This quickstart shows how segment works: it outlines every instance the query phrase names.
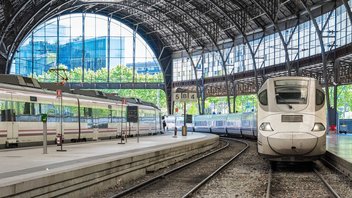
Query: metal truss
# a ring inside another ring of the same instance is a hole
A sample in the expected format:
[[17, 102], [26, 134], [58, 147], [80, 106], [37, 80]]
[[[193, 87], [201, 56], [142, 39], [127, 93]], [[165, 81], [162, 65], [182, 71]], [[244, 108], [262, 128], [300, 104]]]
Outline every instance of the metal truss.
[[257, 6], [261, 8], [261, 9], [268, 17], [268, 18], [278, 33], [281, 41], [284, 48], [285, 53], [286, 65], [288, 72], [289, 77], [291, 74], [291, 67], [289, 55], [288, 50], [288, 42], [286, 42], [282, 33], [277, 23], [278, 19], [278, 15], [280, 11], [280, 9], [284, 3], [285, 2], [279, 2], [282, 0], [267, 1], [261, 2], [263, 1], [253, 0], [253, 1]]
[[[298, 66], [299, 74], [297, 75], [316, 78], [324, 87], [326, 82], [329, 86], [333, 86], [337, 83], [339, 85], [352, 83], [352, 44], [345, 45], [346, 46], [334, 49], [328, 53], [336, 56], [327, 56], [327, 67], [328, 79], [324, 81], [322, 58], [320, 53], [312, 56], [299, 59], [296, 61]], [[256, 93], [256, 85], [253, 70], [236, 73], [230, 75], [230, 78], [237, 79], [231, 84], [235, 84], [236, 95], [252, 94]], [[222, 96], [226, 96], [225, 92], [220, 90], [224, 90], [224, 81], [223, 77], [204, 78], [204, 86], [211, 90], [206, 91], [206, 97]], [[285, 63], [265, 67], [263, 68], [258, 68], [258, 73], [262, 73], [264, 69], [266, 74], [265, 78], [283, 76], [288, 76]], [[179, 87], [186, 88], [193, 90], [195, 86], [195, 81], [185, 81], [183, 82], [174, 82], [172, 87]], [[264, 82], [259, 75], [259, 87]]]
[[[328, 53], [327, 55], [323, 39], [323, 33], [326, 26], [330, 18], [332, 13], [335, 10], [330, 11], [330, 13], [323, 25], [322, 28], [320, 28], [315, 18], [314, 18], [310, 9], [310, 5], [302, 0], [300, 0], [301, 3], [306, 10], [315, 28], [315, 30], [317, 34], [321, 49], [322, 63], [323, 66], [322, 71], [325, 87], [326, 96], [326, 100], [328, 108], [330, 107], [329, 87], [328, 78], [329, 80], [328, 73], [328, 64], [327, 59]], [[327, 115], [328, 127], [329, 125], [329, 114], [327, 114]], [[334, 97], [334, 101], [336, 101], [336, 97]], [[336, 86], [335, 89], [336, 91]]]
[[[138, 26], [137, 33], [141, 34], [151, 46], [161, 64], [164, 73], [165, 85], [167, 92], [169, 108], [170, 110], [172, 83], [172, 53], [184, 51], [185, 56], [189, 58], [196, 77], [195, 83], [199, 102], [204, 101], [209, 89], [208, 80], [204, 78], [204, 70], [198, 77], [197, 64], [191, 55], [200, 54], [212, 51], [218, 53], [221, 60], [224, 76], [217, 78], [222, 80], [224, 84], [229, 108], [230, 106], [229, 95], [246, 93], [242, 90], [254, 90], [258, 90], [259, 85], [271, 72], [271, 68], [260, 68], [256, 59], [257, 50], [251, 45], [251, 41], [265, 35], [285, 29], [297, 25], [298, 17], [301, 23], [309, 19], [299, 18], [299, 16], [307, 14], [307, 10], [297, 1], [267, 0], [253, 1], [239, 0], [151, 0], [92, 1], [70, 0], [37, 0], [33, 1], [21, 0], [1, 1], [0, 6], [0, 72], [9, 73], [14, 54], [24, 38], [38, 25], [48, 19], [68, 13], [98, 13], [119, 20], [133, 29]], [[228, 56], [224, 50], [226, 41], [231, 42], [230, 46], [240, 43], [247, 45], [255, 68], [250, 77], [253, 82], [246, 85], [247, 81], [241, 81], [240, 76], [227, 71], [226, 63]], [[308, 4], [313, 18], [332, 9], [331, 1], [313, 1]], [[287, 62], [285, 74], [290, 75], [292, 60]], [[287, 46], [289, 42], [284, 40], [280, 35], [286, 52], [286, 60], [290, 60], [287, 54]], [[343, 68], [347, 61], [343, 60], [339, 64]], [[343, 0], [340, 4], [348, 5], [347, 0]], [[204, 57], [197, 61], [203, 65]], [[203, 103], [198, 109], [202, 112]], [[352, 22], [352, 14], [348, 13]], [[302, 69], [302, 73], [307, 72]]]

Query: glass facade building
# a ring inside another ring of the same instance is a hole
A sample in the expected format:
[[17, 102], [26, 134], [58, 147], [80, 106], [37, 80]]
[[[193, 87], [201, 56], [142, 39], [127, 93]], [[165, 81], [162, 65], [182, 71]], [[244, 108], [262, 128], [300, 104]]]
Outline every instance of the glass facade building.
[[[64, 65], [69, 71], [77, 67], [82, 67], [82, 58], [83, 54], [81, 46], [82, 46], [82, 41], [74, 41], [58, 46], [59, 55], [55, 53], [58, 45], [45, 42], [44, 41], [33, 42], [34, 50], [33, 51], [32, 43], [22, 46], [15, 57], [15, 73], [23, 75], [33, 74], [40, 75], [46, 72], [51, 68], [55, 68], [56, 64], [56, 58], [58, 55], [58, 63]], [[107, 64], [108, 56], [108, 41], [107, 37], [97, 37], [97, 38], [86, 40], [85, 45], [86, 49], [84, 53], [85, 59], [85, 67], [94, 71], [104, 68]], [[124, 62], [123, 58], [124, 56], [124, 49], [118, 51], [114, 51], [115, 54], [109, 54], [115, 57], [121, 57], [121, 60], [114, 59], [110, 64], [117, 65]], [[114, 45], [122, 45], [124, 41], [124, 38], [114, 38], [109, 41]], [[67, 56], [71, 54], [81, 54], [81, 57], [75, 56]], [[94, 49], [99, 46], [99, 51]]]
[[[137, 50], [133, 54], [133, 30], [121, 23], [108, 17], [94, 14], [86, 14], [85, 13], [64, 15], [47, 21], [35, 28], [24, 40], [16, 52], [11, 68], [11, 73], [20, 75], [37, 77], [46, 73], [52, 68], [64, 67], [69, 71], [76, 71], [80, 70], [80, 77], [72, 78], [70, 82], [87, 81], [83, 74], [90, 75], [89, 78], [99, 79], [99, 82], [105, 82], [109, 80], [113, 82], [128, 82], [130, 78], [123, 78], [130, 73], [129, 68], [132, 70], [134, 64], [136, 67], [136, 74], [146, 73], [151, 74], [158, 74], [158, 81], [163, 82], [160, 66], [154, 54], [150, 48], [140, 36], [136, 33], [135, 45]], [[110, 72], [110, 70], [116, 69], [116, 67], [121, 67], [121, 71]], [[107, 75], [97, 72], [109, 70]]]
[[[137, 73], [140, 74], [148, 73], [149, 74], [156, 74], [160, 72], [160, 68], [159, 65], [154, 62], [150, 61], [148, 62], [141, 62], [135, 63], [135, 68]], [[133, 68], [133, 64], [129, 63], [129, 64], [125, 65], [130, 68]]]

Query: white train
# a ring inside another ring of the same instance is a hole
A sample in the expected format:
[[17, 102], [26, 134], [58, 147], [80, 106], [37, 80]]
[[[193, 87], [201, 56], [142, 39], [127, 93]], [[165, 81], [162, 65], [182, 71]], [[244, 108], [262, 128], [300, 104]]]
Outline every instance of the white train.
[[[213, 115], [199, 115], [193, 116], [193, 124], [187, 124], [189, 131], [206, 132], [216, 133], [222, 135], [234, 136], [250, 138], [257, 138], [258, 144], [258, 153], [270, 160], [285, 161], [310, 161], [315, 159], [324, 154], [326, 150], [326, 116], [325, 95], [321, 87], [315, 79], [303, 77], [280, 77], [268, 79], [264, 84], [259, 91], [258, 97], [259, 101], [258, 109], [257, 113], [253, 112], [230, 114], [223, 115], [219, 114]], [[169, 116], [168, 130], [173, 130], [175, 126], [175, 117]], [[179, 131], [183, 123], [183, 118], [179, 115], [176, 119], [176, 126]]]
[[326, 116], [325, 95], [321, 87], [315, 79], [304, 77], [279, 77], [269, 79], [263, 84], [258, 93], [258, 97], [259, 103], [257, 115], [258, 129], [258, 153], [270, 160], [277, 161], [301, 161], [312, 160], [319, 157], [325, 153], [326, 149]]
[[[257, 138], [256, 113], [254, 112], [245, 112], [247, 113], [225, 114], [199, 115], [193, 116], [192, 124], [187, 122], [187, 127], [188, 131], [205, 132], [210, 133], [214, 133], [225, 136], [230, 136], [252, 138]], [[183, 123], [183, 117], [181, 116], [173, 116], [169, 116], [165, 119], [167, 124], [167, 130], [174, 130], [175, 126], [175, 120], [176, 122], [176, 129], [181, 130]]]
[[[129, 135], [136, 135], [138, 124], [134, 123], [128, 124], [126, 121], [126, 106], [131, 105], [139, 107], [139, 132], [141, 135], [162, 132], [161, 112], [155, 105], [132, 98], [127, 98], [126, 104], [122, 104], [122, 99], [119, 97], [105, 94], [99, 91], [90, 91], [70, 90], [61, 86], [39, 84], [36, 79], [13, 75], [0, 75], [0, 112], [1, 116], [0, 125], [0, 147], [31, 145], [37, 145], [42, 144], [43, 138], [43, 124], [41, 121], [41, 114], [47, 114], [48, 141], [54, 142], [57, 135], [62, 133], [65, 141], [92, 140], [117, 138], [123, 132]], [[57, 96], [56, 89], [62, 89], [62, 101]]]

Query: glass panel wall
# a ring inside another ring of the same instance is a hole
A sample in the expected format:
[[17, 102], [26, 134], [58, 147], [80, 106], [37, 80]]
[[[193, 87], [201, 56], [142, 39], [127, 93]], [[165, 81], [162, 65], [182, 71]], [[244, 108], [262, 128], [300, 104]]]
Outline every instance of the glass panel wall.
[[[330, 13], [330, 12], [317, 17], [316, 20], [320, 29], [325, 25], [324, 31], [322, 32], [325, 50], [328, 51], [343, 46], [352, 42], [352, 27], [347, 15], [345, 7], [342, 5], [337, 8]], [[289, 57], [291, 61], [319, 54], [321, 51], [320, 43], [313, 24], [312, 21], [308, 21], [301, 24], [299, 24], [297, 28], [292, 27], [281, 31], [285, 41], [288, 42], [288, 49]], [[258, 68], [271, 66], [277, 64], [281, 64], [286, 62], [285, 53], [279, 34], [275, 33], [276, 34], [266, 35], [260, 43], [260, 38], [249, 42], [254, 52], [258, 48], [255, 57], [256, 64]], [[245, 44], [235, 45], [226, 64], [228, 70], [228, 74], [241, 72], [251, 70], [253, 70], [253, 63], [248, 45]], [[214, 51], [205, 54], [204, 73], [204, 77], [212, 77], [225, 75], [223, 69], [220, 56], [218, 52]], [[194, 70], [190, 70], [184, 67], [190, 67], [190, 59], [184, 55], [183, 58], [173, 59], [173, 66], [174, 70], [173, 77], [174, 81], [180, 81], [193, 80], [195, 79], [194, 75], [187, 74], [183, 71], [188, 71], [194, 74]], [[226, 49], [222, 51], [226, 58], [227, 52], [231, 49]], [[198, 60], [194, 56], [193, 61]], [[349, 2], [350, 6], [352, 6], [351, 0]], [[198, 75], [199, 79], [202, 75]]]
[[[163, 82], [163, 77], [160, 66], [153, 52], [143, 39], [137, 33], [135, 41], [136, 46], [135, 63], [133, 56], [133, 30], [121, 23], [108, 17], [94, 14], [70, 14], [55, 18], [45, 22], [37, 27], [25, 38], [15, 54], [11, 69], [11, 73], [26, 76], [32, 76], [37, 78], [41, 81], [48, 81], [55, 82], [58, 80], [55, 72], [50, 72], [50, 69], [63, 68], [68, 70], [68, 74], [69, 82], [132, 82], [133, 78], [133, 67], [135, 64], [135, 82]], [[186, 77], [190, 78], [192, 73]]]

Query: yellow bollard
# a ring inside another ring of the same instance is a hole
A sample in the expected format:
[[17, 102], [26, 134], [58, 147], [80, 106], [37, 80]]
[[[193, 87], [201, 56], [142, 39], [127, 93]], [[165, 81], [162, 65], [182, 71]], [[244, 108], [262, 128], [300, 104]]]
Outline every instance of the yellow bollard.
[[182, 136], [187, 136], [187, 126], [182, 126]]

